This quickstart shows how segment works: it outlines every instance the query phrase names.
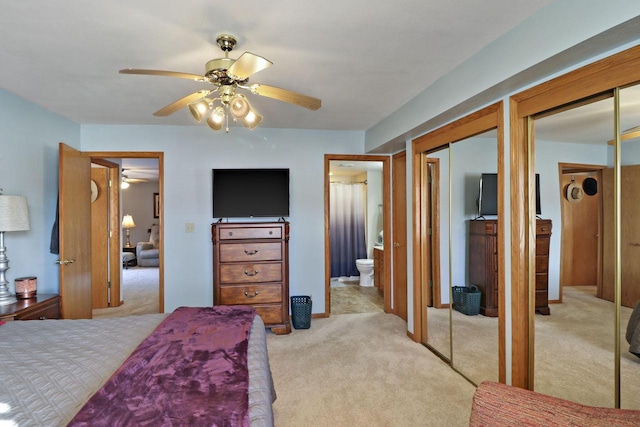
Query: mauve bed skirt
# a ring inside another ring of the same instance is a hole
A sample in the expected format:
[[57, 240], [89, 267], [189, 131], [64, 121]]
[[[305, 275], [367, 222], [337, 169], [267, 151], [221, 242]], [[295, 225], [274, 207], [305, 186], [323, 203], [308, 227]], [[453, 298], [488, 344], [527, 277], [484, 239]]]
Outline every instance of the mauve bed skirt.
[[[107, 319], [22, 321], [8, 322], [0, 328], [0, 423], [11, 421], [20, 427], [33, 426], [65, 426], [89, 399], [124, 361], [143, 339], [149, 335], [168, 314], [151, 314]], [[260, 317], [256, 316], [250, 331], [248, 355], [249, 383], [249, 407], [250, 425], [256, 427], [273, 426], [272, 404], [276, 397], [268, 359], [264, 324]]]

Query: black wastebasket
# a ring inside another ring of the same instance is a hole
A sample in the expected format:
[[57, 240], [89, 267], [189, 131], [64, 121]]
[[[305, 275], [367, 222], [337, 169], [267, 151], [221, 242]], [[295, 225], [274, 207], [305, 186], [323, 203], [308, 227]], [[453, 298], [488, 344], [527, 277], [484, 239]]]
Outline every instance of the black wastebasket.
[[292, 322], [295, 329], [310, 329], [312, 306], [312, 301], [310, 296], [291, 296], [291, 304]]
[[452, 286], [454, 309], [466, 315], [475, 315], [479, 314], [481, 298], [481, 292], [476, 285], [471, 285], [470, 287], [462, 286]]

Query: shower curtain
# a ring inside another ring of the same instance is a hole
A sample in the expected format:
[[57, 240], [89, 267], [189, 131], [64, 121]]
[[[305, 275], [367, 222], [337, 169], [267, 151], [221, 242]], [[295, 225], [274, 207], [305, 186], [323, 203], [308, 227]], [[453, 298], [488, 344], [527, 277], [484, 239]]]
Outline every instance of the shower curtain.
[[365, 229], [364, 184], [330, 183], [330, 229], [331, 277], [350, 276], [359, 276], [355, 263], [356, 259], [367, 258]]

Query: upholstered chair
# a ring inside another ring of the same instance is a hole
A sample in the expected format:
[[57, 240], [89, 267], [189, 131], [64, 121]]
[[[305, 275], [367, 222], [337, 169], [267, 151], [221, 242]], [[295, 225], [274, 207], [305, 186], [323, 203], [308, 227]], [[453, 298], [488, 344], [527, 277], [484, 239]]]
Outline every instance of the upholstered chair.
[[155, 224], [151, 226], [149, 241], [147, 242], [138, 242], [136, 248], [137, 265], [144, 267], [159, 267], [159, 226]]

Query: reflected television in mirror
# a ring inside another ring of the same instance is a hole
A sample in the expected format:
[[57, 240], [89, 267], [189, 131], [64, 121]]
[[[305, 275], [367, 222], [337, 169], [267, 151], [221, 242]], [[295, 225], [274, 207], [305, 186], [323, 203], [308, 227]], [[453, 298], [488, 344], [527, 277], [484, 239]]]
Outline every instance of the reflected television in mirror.
[[[477, 201], [478, 211], [478, 217], [490, 216], [494, 216], [498, 214], [498, 184], [497, 186], [498, 178], [497, 173], [482, 173], [479, 183], [479, 189]], [[540, 174], [535, 174], [536, 190], [536, 215], [542, 215], [541, 211], [540, 194]]]

